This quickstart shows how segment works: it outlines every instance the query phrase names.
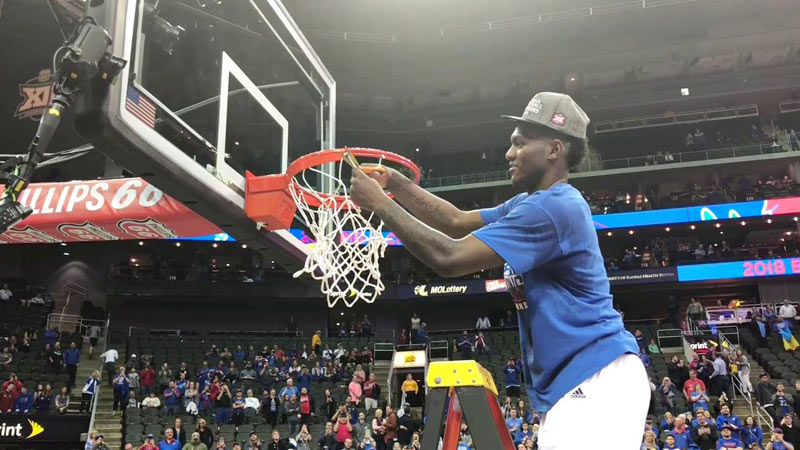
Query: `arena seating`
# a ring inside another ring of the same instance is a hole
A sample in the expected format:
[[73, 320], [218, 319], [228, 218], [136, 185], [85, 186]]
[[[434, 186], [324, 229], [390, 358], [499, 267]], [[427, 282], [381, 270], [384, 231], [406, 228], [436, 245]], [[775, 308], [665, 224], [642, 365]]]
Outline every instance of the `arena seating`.
[[773, 384], [783, 383], [787, 393], [794, 395], [795, 391], [794, 384], [795, 380], [800, 380], [800, 353], [796, 352], [785, 352], [782, 341], [780, 337], [777, 333], [773, 333], [769, 336], [766, 344], [762, 344], [754, 333], [752, 329], [740, 327], [740, 338], [743, 346], [765, 370], [769, 374], [772, 379]]
[[[210, 368], [217, 365], [219, 358], [207, 358], [206, 354], [211, 346], [215, 344], [221, 352], [226, 346], [232, 353], [239, 344], [246, 350], [252, 345], [258, 352], [265, 346], [271, 349], [275, 345], [284, 350], [301, 349], [304, 344], [310, 347], [310, 338], [290, 337], [255, 336], [244, 334], [231, 335], [198, 335], [180, 336], [176, 335], [146, 336], [136, 336], [129, 338], [127, 354], [152, 355], [152, 366], [157, 373], [159, 368], [165, 361], [174, 371], [185, 361], [191, 380], [196, 380], [198, 371], [204, 361], [208, 361]], [[164, 429], [173, 426], [175, 417], [164, 414], [161, 409], [137, 408], [127, 408], [125, 415], [125, 441], [139, 446], [147, 434], [162, 436]], [[246, 441], [251, 431], [256, 431], [262, 440], [267, 439], [272, 429], [270, 425], [265, 425], [262, 417], [252, 412], [246, 412], [245, 423], [237, 427], [232, 424], [224, 424], [218, 429], [213, 416], [204, 416], [215, 435], [225, 437], [227, 442]], [[324, 402], [324, 391], [330, 390], [334, 398], [341, 402], [348, 394], [347, 381], [339, 380], [335, 382], [327, 382], [313, 383], [311, 395], [314, 400], [317, 416]], [[369, 348], [371, 352], [376, 341], [362, 337], [327, 338], [327, 342], [334, 350], [340, 342], [346, 350]], [[318, 417], [308, 429], [312, 436], [318, 436], [320, 431], [324, 429], [325, 421]], [[195, 428], [196, 418], [184, 414], [180, 416], [188, 431]], [[232, 393], [243, 387], [243, 382], [232, 383]], [[273, 388], [278, 391], [285, 386], [286, 382], [276, 382]], [[234, 360], [238, 369], [242, 369], [246, 361]], [[286, 425], [278, 425], [283, 437], [286, 433]], [[259, 392], [253, 392], [256, 397], [261, 398], [262, 392], [259, 387]], [[303, 361], [310, 369], [315, 362]], [[381, 387], [385, 390], [385, 380], [378, 380]], [[364, 367], [365, 371], [369, 372], [369, 367]], [[371, 413], [367, 420], [372, 419]]]
[[[38, 384], [50, 384], [53, 389], [54, 395], [68, 382], [68, 376], [62, 369], [58, 374], [50, 372], [45, 359], [41, 358], [41, 354], [45, 346], [44, 332], [49, 308], [37, 306], [29, 306], [7, 305], [2, 312], [3, 317], [1, 335], [8, 338], [13, 335], [17, 340], [17, 345], [21, 344], [26, 330], [36, 331], [38, 338], [30, 341], [30, 352], [26, 353], [18, 351], [14, 354], [12, 362], [0, 367], [0, 380], [7, 381], [12, 373], [16, 374], [19, 380], [30, 390], [34, 390]], [[59, 339], [64, 347], [73, 339], [72, 333], [61, 332]], [[78, 336], [78, 343], [82, 343], [82, 336]]]

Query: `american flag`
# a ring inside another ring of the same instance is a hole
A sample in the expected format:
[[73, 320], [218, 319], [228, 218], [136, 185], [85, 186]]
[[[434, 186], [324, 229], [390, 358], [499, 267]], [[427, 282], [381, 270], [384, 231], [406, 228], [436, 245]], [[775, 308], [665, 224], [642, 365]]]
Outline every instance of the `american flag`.
[[155, 128], [156, 116], [156, 106], [145, 97], [140, 94], [137, 90], [130, 86], [129, 86], [127, 91], [126, 108], [129, 112], [141, 120], [151, 128]]

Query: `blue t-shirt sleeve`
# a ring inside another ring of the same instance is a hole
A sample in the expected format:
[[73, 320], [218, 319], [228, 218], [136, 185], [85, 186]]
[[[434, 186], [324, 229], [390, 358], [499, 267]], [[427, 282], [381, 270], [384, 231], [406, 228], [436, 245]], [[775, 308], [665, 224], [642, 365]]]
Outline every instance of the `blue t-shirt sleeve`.
[[513, 197], [505, 202], [493, 208], [480, 209], [481, 218], [485, 224], [490, 224], [496, 222], [506, 215], [526, 194], [523, 193]]
[[[558, 242], [557, 231], [549, 215], [529, 197], [514, 206], [511, 210], [494, 222], [474, 232], [473, 235], [483, 242], [508, 263], [515, 272], [519, 274], [525, 273], [562, 255]], [[482, 217], [491, 219], [503, 205], [484, 216], [482, 210]]]

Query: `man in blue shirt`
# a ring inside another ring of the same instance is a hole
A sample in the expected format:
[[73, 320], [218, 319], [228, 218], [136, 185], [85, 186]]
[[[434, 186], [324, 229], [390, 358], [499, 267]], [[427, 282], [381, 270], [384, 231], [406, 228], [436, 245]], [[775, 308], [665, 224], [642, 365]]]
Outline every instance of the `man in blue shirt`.
[[181, 398], [180, 392], [177, 388], [174, 381], [170, 381], [168, 388], [164, 392], [164, 412], [168, 414], [175, 415], [179, 412], [180, 396]]
[[81, 354], [80, 349], [78, 349], [75, 342], [71, 342], [69, 347], [64, 353], [64, 363], [66, 367], [69, 378], [69, 382], [68, 386], [70, 389], [74, 387], [76, 376], [77, 367], [81, 361]]
[[730, 425], [725, 425], [720, 429], [721, 436], [719, 440], [717, 440], [716, 446], [716, 450], [725, 450], [730, 449], [739, 450], [743, 450], [744, 444], [737, 438], [732, 436], [732, 429]]
[[718, 429], [720, 430], [727, 424], [732, 431], [734, 437], [738, 439], [740, 438], [740, 430], [742, 426], [740, 418], [736, 415], [731, 413], [729, 405], [725, 404], [720, 407], [721, 414], [717, 417], [716, 424]]
[[784, 440], [784, 433], [782, 428], [775, 428], [772, 433], [770, 441], [767, 446], [767, 450], [794, 450], [795, 446], [791, 443]]
[[517, 413], [516, 409], [510, 409], [510, 417], [506, 421], [506, 425], [514, 441], [515, 445], [518, 445], [521, 441], [520, 435], [523, 422], [521, 418], [517, 417]]
[[[568, 95], [544, 92], [534, 95], [521, 117], [509, 117], [516, 125], [506, 157], [512, 184], [523, 192], [495, 208], [464, 212], [416, 185], [398, 172], [390, 169], [367, 173], [354, 169], [351, 181], [351, 197], [361, 208], [375, 212], [402, 241], [408, 251], [442, 276], [457, 277], [504, 265], [507, 287], [516, 306], [522, 350], [522, 368], [532, 410], [547, 411], [538, 437], [540, 449], [594, 448], [597, 437], [608, 432], [599, 416], [616, 417], [615, 444], [619, 449], [639, 447], [650, 394], [649, 385], [634, 337], [624, 329], [620, 314], [613, 309], [608, 280], [589, 208], [579, 191], [567, 183], [569, 169], [578, 165], [588, 151], [586, 134], [589, 118]], [[387, 187], [399, 204], [383, 193]], [[581, 424], [581, 433], [574, 433], [575, 424]]]
[[517, 365], [513, 357], [509, 359], [509, 360], [503, 370], [506, 377], [506, 393], [507, 397], [520, 398], [520, 369]]
[[284, 395], [288, 395], [290, 399], [292, 395], [299, 397], [301, 391], [295, 386], [292, 378], [288, 378], [286, 381], [287, 385], [280, 390], [279, 394], [279, 398], [282, 399], [284, 398]]

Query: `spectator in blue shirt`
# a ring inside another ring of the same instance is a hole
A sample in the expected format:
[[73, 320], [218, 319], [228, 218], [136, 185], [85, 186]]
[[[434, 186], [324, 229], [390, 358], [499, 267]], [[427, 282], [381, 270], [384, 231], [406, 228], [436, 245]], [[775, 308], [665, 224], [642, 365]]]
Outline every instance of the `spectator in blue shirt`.
[[692, 411], [696, 414], [698, 409], [707, 410], [708, 408], [709, 397], [708, 396], [700, 384], [696, 384], [695, 387], [694, 392], [692, 392], [689, 399], [691, 403], [692, 407]]
[[674, 436], [670, 435], [667, 435], [665, 439], [664, 445], [661, 448], [661, 450], [682, 450], [682, 449], [676, 446], [676, 442]]
[[664, 417], [660, 424], [660, 431], [669, 431], [673, 429], [675, 425], [675, 421], [674, 417], [671, 412], [667, 411], [664, 413]]
[[294, 386], [294, 381], [290, 378], [286, 379], [287, 385], [279, 391], [279, 398], [284, 398], [284, 395], [288, 395], [289, 399], [293, 395], [297, 396], [299, 399], [300, 391], [298, 388]]
[[693, 442], [689, 428], [686, 425], [686, 416], [683, 414], [679, 414], [675, 420], [675, 427], [671, 430], [669, 434], [674, 437], [676, 447], [683, 449], [687, 449]]
[[517, 438], [515, 438], [515, 444], [519, 445], [521, 443], [525, 442], [526, 438], [533, 438], [534, 434], [530, 427], [528, 422], [523, 421], [521, 427], [520, 431]]
[[178, 390], [174, 381], [170, 381], [168, 387], [164, 392], [164, 411], [166, 415], [176, 415], [179, 410], [178, 406], [180, 405], [180, 391]]
[[721, 431], [724, 425], [729, 425], [732, 432], [732, 436], [737, 439], [741, 438], [740, 437], [740, 429], [742, 428], [742, 424], [740, 418], [736, 415], [731, 413], [729, 405], [725, 404], [727, 405], [722, 405], [720, 409], [721, 413], [717, 418], [716, 422], [717, 428]]
[[509, 431], [511, 435], [514, 440], [515, 446], [521, 442], [520, 434], [523, 421], [517, 417], [517, 410], [512, 408], [510, 411], [510, 417], [506, 420], [506, 424]]
[[301, 389], [305, 388], [309, 392], [311, 392], [312, 377], [307, 367], [304, 365], [301, 370], [301, 372], [297, 377], [297, 389]]
[[763, 442], [763, 432], [761, 426], [757, 424], [752, 416], [747, 416], [745, 420], [745, 425], [741, 432], [742, 438], [743, 443], [745, 444], [745, 448], [749, 448], [754, 443], [759, 443], [759, 444]]
[[80, 349], [78, 349], [75, 342], [71, 342], [69, 347], [64, 353], [63, 357], [67, 372], [69, 376], [69, 380], [68, 387], [71, 389], [75, 384], [77, 367], [81, 361], [81, 354]]
[[462, 335], [459, 339], [458, 343], [458, 347], [461, 354], [461, 358], [465, 360], [471, 358], [472, 350], [472, 343], [470, 339], [466, 330], [464, 330]]
[[733, 436], [733, 429], [731, 425], [727, 424], [720, 429], [721, 436], [716, 445], [716, 450], [735, 449], [741, 450], [744, 448], [744, 444], [737, 438]]
[[795, 446], [791, 443], [784, 440], [784, 433], [782, 428], [775, 428], [772, 433], [770, 442], [767, 445], [766, 450], [794, 450]]
[[426, 329], [427, 325], [424, 321], [420, 325], [420, 326], [412, 336], [412, 343], [417, 344], [426, 344], [428, 339], [427, 333]]
[[33, 405], [33, 395], [23, 386], [20, 390], [19, 394], [14, 406], [14, 411], [20, 413], [28, 413], [32, 409]]
[[510, 397], [519, 398], [520, 394], [520, 377], [521, 369], [516, 364], [514, 358], [510, 358], [503, 370], [506, 377], [506, 395]]
[[52, 328], [46, 330], [44, 334], [45, 342], [51, 346], [53, 346], [58, 339], [59, 335], [60, 334], [56, 331], [55, 327], [50, 327]]
[[114, 378], [112, 383], [113, 387], [114, 399], [112, 409], [112, 417], [116, 415], [118, 409], [123, 412], [127, 403], [131, 380], [126, 374], [126, 370], [124, 366], [119, 368], [119, 372]]
[[167, 428], [164, 432], [164, 439], [158, 443], [159, 450], [181, 450], [181, 444], [178, 440], [174, 438], [173, 432], [171, 428]]
[[241, 390], [238, 390], [235, 395], [232, 405], [232, 416], [233, 422], [237, 427], [244, 423], [246, 403], [245, 399]]

